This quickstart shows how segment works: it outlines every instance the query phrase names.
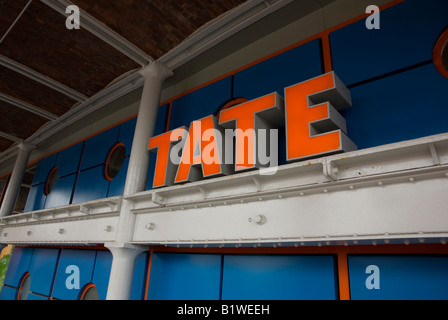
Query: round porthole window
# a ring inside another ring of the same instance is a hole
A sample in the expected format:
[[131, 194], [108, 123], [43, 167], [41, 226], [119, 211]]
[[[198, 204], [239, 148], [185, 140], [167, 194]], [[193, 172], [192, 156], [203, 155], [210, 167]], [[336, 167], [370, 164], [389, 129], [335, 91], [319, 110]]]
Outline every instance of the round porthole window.
[[22, 278], [18, 292], [17, 299], [18, 300], [27, 300], [30, 290], [30, 288], [31, 280], [30, 275], [27, 271], [22, 277]]
[[50, 172], [48, 176], [47, 181], [45, 187], [45, 195], [49, 195], [52, 191], [59, 177], [58, 174], [58, 167], [54, 167]]
[[446, 29], [441, 35], [438, 39], [434, 47], [433, 54], [433, 60], [435, 65], [437, 69], [444, 77], [448, 78], [448, 29]]
[[125, 160], [126, 156], [126, 151], [125, 146], [124, 144], [120, 142], [120, 143], [116, 144], [111, 150], [108, 155], [105, 167], [105, 175], [106, 179], [110, 181], [112, 180], [117, 176], [121, 169]]
[[93, 284], [87, 284], [82, 291], [80, 298], [80, 300], [99, 300], [99, 294], [97, 289], [95, 285]]

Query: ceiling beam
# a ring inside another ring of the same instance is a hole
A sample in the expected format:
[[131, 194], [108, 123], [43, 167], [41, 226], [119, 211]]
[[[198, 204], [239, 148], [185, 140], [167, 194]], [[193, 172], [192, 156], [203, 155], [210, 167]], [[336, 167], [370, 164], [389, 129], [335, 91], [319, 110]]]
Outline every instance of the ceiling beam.
[[28, 67], [17, 62], [2, 55], [0, 55], [0, 65], [12, 70], [18, 73], [42, 84], [67, 96], [77, 101], [84, 101], [88, 99], [88, 97], [71, 88], [64, 85]]
[[2, 131], [0, 131], [0, 137], [15, 142], [20, 143], [24, 142], [22, 141], [24, 140], [14, 135], [12, 135]]
[[34, 106], [15, 98], [0, 92], [0, 100], [1, 100], [9, 104], [25, 110], [33, 113], [37, 115], [52, 121], [57, 120], [58, 116]]
[[[134, 61], [142, 66], [145, 66], [155, 60], [148, 55], [126, 39], [96, 19], [80, 9], [81, 27], [88, 31], [103, 41], [107, 43]], [[66, 16], [66, 8], [71, 5], [73, 5], [70, 1], [64, 0], [40, 0], [45, 4], [59, 13]]]

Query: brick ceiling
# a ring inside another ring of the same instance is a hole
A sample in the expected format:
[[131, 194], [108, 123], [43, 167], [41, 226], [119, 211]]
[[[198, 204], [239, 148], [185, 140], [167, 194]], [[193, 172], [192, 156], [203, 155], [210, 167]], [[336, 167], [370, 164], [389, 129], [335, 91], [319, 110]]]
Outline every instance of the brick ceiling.
[[[0, 0], [0, 153], [31, 136], [41, 127], [63, 115], [77, 104], [101, 91], [117, 78], [142, 66], [125, 54], [119, 51], [83, 27], [83, 13], [87, 14], [96, 21], [128, 41], [155, 61], [174, 48], [194, 32], [210, 21], [245, 2], [246, 0], [74, 0], [70, 1], [81, 9], [81, 28], [70, 30], [65, 27], [67, 16], [51, 7], [48, 2], [58, 3], [62, 0]], [[39, 79], [47, 79], [57, 84], [56, 88]], [[58, 87], [67, 89], [75, 95], [66, 95], [67, 90], [58, 90]]]

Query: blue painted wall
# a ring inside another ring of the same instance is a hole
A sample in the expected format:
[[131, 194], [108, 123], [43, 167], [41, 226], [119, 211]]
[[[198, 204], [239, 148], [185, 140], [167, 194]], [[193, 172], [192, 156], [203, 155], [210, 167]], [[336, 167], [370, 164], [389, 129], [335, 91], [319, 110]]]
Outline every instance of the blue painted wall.
[[187, 254], [154, 253], [151, 262], [151, 272], [149, 281], [148, 296], [148, 300], [200, 300], [202, 299], [215, 300], [219, 299], [220, 289], [221, 255]]
[[[448, 300], [448, 257], [402, 256], [348, 256], [349, 267], [350, 287], [351, 299], [356, 300]], [[371, 285], [375, 280], [368, 276], [373, 276], [372, 271], [366, 272], [367, 267], [372, 265], [377, 266], [379, 271], [378, 277], [379, 285], [377, 290]], [[366, 287], [366, 281], [371, 284]]]
[[239, 300], [252, 299], [256, 300], [309, 299], [317, 299], [321, 300], [334, 299], [338, 298], [334, 258], [330, 256], [277, 256], [255, 255], [182, 254], [168, 253], [155, 253], [152, 258], [148, 292], [148, 300], [194, 300], [198, 299], [215, 300]]
[[[100, 300], [105, 300], [106, 298], [112, 259], [112, 255], [109, 251], [95, 250], [57, 249], [14, 247], [10, 262], [2, 289], [0, 292], [0, 300], [16, 300], [19, 287], [24, 274], [29, 271], [31, 281], [30, 294], [27, 300], [47, 300], [51, 298], [65, 300], [78, 300], [85, 285], [92, 283], [95, 285], [98, 291]], [[146, 273], [141, 270], [147, 267], [147, 255], [142, 254], [136, 267], [135, 278], [136, 285], [132, 295], [137, 299], [142, 299], [142, 293], [138, 283], [145, 283]], [[79, 289], [68, 289], [66, 285], [66, 280], [72, 273], [67, 273], [67, 267], [73, 265], [79, 267], [80, 285]]]

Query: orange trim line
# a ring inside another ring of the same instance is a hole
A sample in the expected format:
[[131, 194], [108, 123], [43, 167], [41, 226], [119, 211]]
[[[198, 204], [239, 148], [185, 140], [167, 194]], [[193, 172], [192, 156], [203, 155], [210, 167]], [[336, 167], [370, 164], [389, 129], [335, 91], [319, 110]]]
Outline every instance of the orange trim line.
[[327, 73], [333, 71], [332, 57], [331, 52], [331, 48], [329, 36], [329, 32], [325, 30], [322, 34], [322, 49], [323, 53], [324, 69], [325, 73]]
[[347, 253], [345, 252], [339, 252], [337, 255], [338, 276], [339, 294], [339, 300], [350, 300], [350, 286], [348, 266], [348, 260]]
[[148, 296], [149, 284], [151, 268], [153, 252], [154, 252], [152, 248], [150, 248], [149, 253], [148, 269], [147, 270], [146, 282], [145, 287], [144, 300], [148, 300]]

